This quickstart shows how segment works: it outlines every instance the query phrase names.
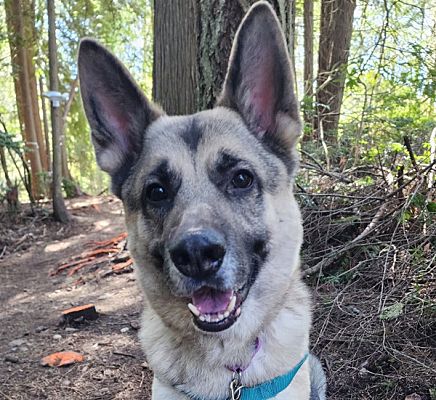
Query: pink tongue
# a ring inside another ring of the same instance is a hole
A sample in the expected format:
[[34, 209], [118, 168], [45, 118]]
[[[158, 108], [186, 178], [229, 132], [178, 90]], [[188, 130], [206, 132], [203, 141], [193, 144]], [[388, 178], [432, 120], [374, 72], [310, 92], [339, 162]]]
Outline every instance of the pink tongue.
[[221, 312], [226, 310], [229, 303], [233, 295], [233, 291], [229, 290], [224, 292], [208, 288], [202, 288], [193, 294], [193, 303], [199, 310], [203, 314], [212, 314]]

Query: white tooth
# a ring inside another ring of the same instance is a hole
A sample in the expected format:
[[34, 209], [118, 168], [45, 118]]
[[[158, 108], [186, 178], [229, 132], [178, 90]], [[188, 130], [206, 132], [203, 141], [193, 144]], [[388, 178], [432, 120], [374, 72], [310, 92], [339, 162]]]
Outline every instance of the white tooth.
[[224, 319], [224, 315], [220, 313], [218, 315], [217, 321], [220, 321]]
[[235, 313], [235, 316], [238, 317], [241, 313], [241, 309], [239, 306]]
[[223, 316], [224, 318], [228, 318], [230, 314], [229, 311], [226, 311]]
[[198, 317], [200, 316], [200, 312], [196, 306], [190, 303], [188, 303], [188, 307], [191, 312], [196, 316]]
[[199, 319], [204, 322], [206, 319], [204, 315], [201, 315], [200, 314]]
[[237, 296], [233, 295], [229, 304], [227, 308], [227, 310], [229, 313], [233, 311], [235, 307], [236, 303], [236, 297]]
[[210, 314], [206, 314], [205, 317], [206, 322], [211, 322], [211, 315]]

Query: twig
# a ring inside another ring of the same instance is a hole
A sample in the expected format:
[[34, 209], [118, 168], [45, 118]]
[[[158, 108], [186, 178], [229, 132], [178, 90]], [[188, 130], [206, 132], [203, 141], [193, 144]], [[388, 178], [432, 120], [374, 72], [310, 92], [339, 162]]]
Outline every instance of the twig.
[[137, 358], [136, 356], [131, 354], [118, 351], [113, 351], [113, 354], [123, 356], [132, 358], [136, 359]]
[[406, 358], [414, 362], [422, 367], [430, 370], [431, 371], [436, 373], [435, 369], [410, 356], [393, 348], [388, 348], [385, 350], [390, 351], [391, 351], [396, 354]]
[[409, 154], [409, 156], [413, 165], [415, 169], [417, 174], [419, 173], [419, 168], [416, 162], [416, 161], [411, 144], [410, 139], [410, 137], [406, 135], [406, 136], [403, 137], [404, 143]]
[[388, 205], [385, 202], [380, 208], [371, 221], [362, 233], [346, 244], [335, 251], [330, 252], [330, 254], [324, 258], [322, 260], [312, 267], [307, 268], [303, 268], [303, 274], [307, 276], [317, 272], [328, 266], [333, 262], [341, 255], [353, 248], [354, 248], [356, 244], [369, 235], [377, 226], [385, 211]]
[[307, 163], [302, 163], [300, 164], [302, 168], [305, 168], [310, 170], [314, 170], [322, 174], [339, 180], [345, 183], [352, 183], [353, 181], [347, 178], [340, 174], [328, 171], [324, 169], [320, 169], [312, 164], [305, 162]]

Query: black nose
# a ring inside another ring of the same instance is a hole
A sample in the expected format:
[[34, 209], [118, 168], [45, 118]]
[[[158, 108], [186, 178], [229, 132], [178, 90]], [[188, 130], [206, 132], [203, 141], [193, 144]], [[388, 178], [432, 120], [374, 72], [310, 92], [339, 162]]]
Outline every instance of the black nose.
[[218, 232], [207, 230], [184, 234], [170, 249], [170, 256], [174, 264], [181, 273], [192, 278], [203, 279], [215, 274], [221, 266], [225, 254], [224, 239]]

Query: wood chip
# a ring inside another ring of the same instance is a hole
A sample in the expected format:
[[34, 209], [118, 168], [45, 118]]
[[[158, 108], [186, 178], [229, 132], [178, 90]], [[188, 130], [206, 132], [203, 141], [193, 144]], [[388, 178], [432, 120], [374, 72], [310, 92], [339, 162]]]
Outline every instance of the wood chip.
[[98, 312], [97, 312], [94, 304], [89, 304], [70, 308], [62, 312], [63, 320], [64, 322], [69, 323], [80, 318], [87, 320], [96, 320], [99, 316]]

